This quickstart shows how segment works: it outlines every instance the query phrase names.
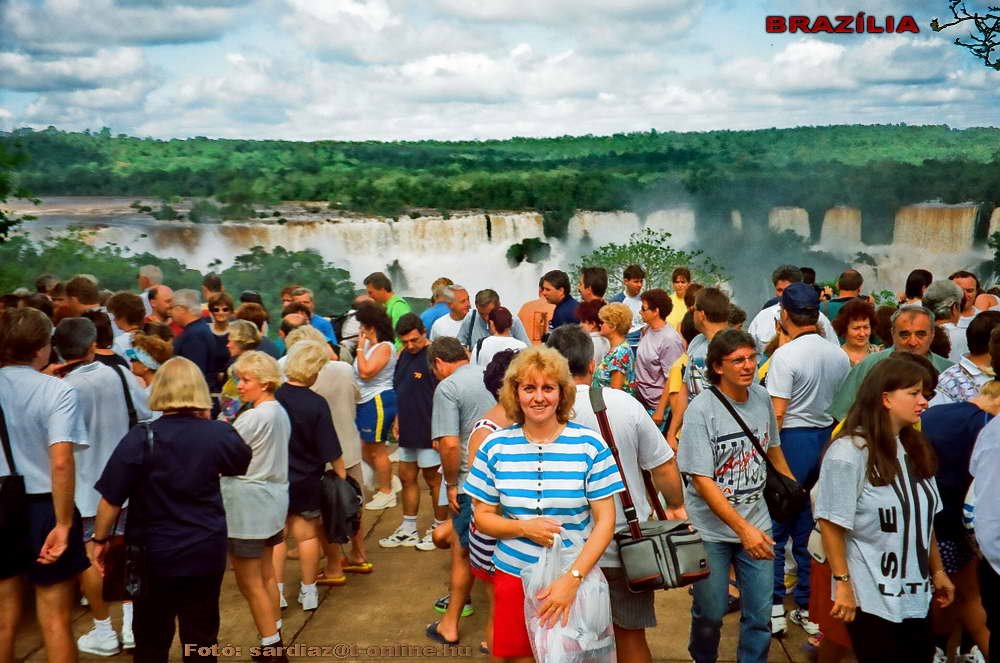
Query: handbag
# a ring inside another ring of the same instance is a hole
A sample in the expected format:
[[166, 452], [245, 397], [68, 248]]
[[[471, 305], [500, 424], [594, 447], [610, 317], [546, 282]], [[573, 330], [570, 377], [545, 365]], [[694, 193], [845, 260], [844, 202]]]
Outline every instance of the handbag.
[[[145, 542], [145, 517], [140, 489], [138, 493], [130, 497], [129, 506], [129, 515], [126, 525], [126, 535], [115, 534], [121, 514], [116, 519], [104, 558], [105, 570], [102, 591], [102, 598], [107, 602], [133, 600], [143, 598], [146, 588], [146, 580], [147, 554]], [[154, 433], [150, 423], [143, 423], [146, 440], [142, 464], [142, 474], [146, 478], [153, 453]]]
[[735, 420], [763, 458], [766, 464], [766, 477], [764, 489], [764, 496], [771, 518], [775, 521], [781, 523], [787, 523], [797, 516], [807, 505], [809, 499], [808, 494], [798, 481], [779, 472], [774, 466], [760, 442], [734, 408], [730, 402], [716, 387], [712, 385], [711, 390]]
[[627, 524], [626, 528], [614, 534], [627, 585], [630, 591], [637, 593], [685, 586], [708, 577], [709, 571], [706, 549], [700, 535], [687, 520], [668, 520], [655, 490], [650, 473], [642, 469], [643, 480], [647, 497], [658, 519], [640, 523], [630, 491], [607, 415], [607, 409], [601, 388], [591, 388], [590, 401], [603, 436], [609, 447], [626, 489], [619, 494]]
[[27, 529], [27, 513], [28, 505], [24, 477], [17, 472], [13, 457], [10, 439], [2, 408], [0, 408], [0, 434], [5, 458], [10, 474], [0, 477], [0, 536], [2, 540], [15, 543], [26, 547], [28, 542]]

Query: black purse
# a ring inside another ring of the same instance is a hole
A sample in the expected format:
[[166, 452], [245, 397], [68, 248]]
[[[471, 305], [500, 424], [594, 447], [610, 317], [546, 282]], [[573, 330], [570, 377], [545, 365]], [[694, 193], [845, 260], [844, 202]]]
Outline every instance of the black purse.
[[[141, 484], [138, 492], [129, 498], [128, 519], [126, 523], [126, 535], [115, 535], [120, 515], [116, 519], [105, 555], [105, 572], [102, 590], [103, 599], [108, 602], [140, 599], [144, 597], [146, 589], [147, 554], [145, 540], [145, 518]], [[152, 461], [154, 436], [151, 423], [142, 423], [146, 436], [142, 465], [143, 478], [148, 477], [148, 469]]]
[[630, 492], [607, 415], [607, 408], [600, 388], [591, 388], [590, 400], [602, 434], [610, 449], [620, 472], [625, 490], [619, 494], [628, 527], [614, 534], [628, 589], [635, 593], [680, 587], [691, 584], [709, 576], [709, 570], [706, 551], [701, 537], [688, 520], [668, 520], [658, 497], [649, 471], [641, 470], [646, 494], [658, 519], [640, 523]]
[[726, 397], [714, 385], [711, 390], [735, 420], [763, 458], [767, 467], [764, 491], [764, 496], [771, 518], [775, 521], [781, 523], [787, 523], [797, 516], [808, 504], [809, 496], [806, 490], [796, 480], [777, 471], [760, 442], [740, 416]]
[[0, 408], [0, 436], [6, 461], [10, 474], [0, 477], [0, 540], [11, 542], [19, 546], [27, 546], [27, 498], [24, 477], [17, 472], [13, 457], [9, 434], [2, 408]]

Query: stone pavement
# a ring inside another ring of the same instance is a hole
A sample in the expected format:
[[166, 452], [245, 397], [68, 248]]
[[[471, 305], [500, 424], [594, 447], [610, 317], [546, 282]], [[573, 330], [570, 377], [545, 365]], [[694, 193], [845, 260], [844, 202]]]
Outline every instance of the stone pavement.
[[[449, 551], [422, 552], [412, 548], [383, 549], [378, 546], [378, 539], [390, 535], [402, 520], [399, 506], [382, 512], [365, 511], [363, 526], [367, 534], [369, 560], [375, 564], [372, 575], [350, 575], [347, 586], [320, 589], [320, 608], [311, 614], [303, 613], [296, 603], [299, 579], [297, 561], [288, 560], [285, 595], [290, 605], [283, 615], [285, 644], [303, 646], [302, 656], [291, 660], [347, 661], [414, 661], [434, 659], [454, 661], [489, 661], [488, 656], [478, 653], [486, 619], [486, 600], [482, 587], [473, 588], [473, 603], [478, 609], [472, 617], [462, 620], [462, 645], [450, 651], [429, 641], [424, 634], [424, 626], [440, 617], [431, 607], [435, 599], [447, 592]], [[655, 662], [690, 661], [686, 648], [689, 625], [690, 598], [684, 589], [658, 593], [657, 602], [658, 627], [647, 632]], [[222, 587], [220, 644], [231, 648], [223, 651], [219, 661], [249, 661], [248, 649], [259, 643], [248, 609], [229, 572]], [[15, 646], [18, 661], [43, 662], [45, 658], [32, 608], [27, 604]], [[788, 637], [781, 641], [772, 639], [769, 661], [785, 663], [811, 660], [804, 648], [804, 633], [791, 623]], [[726, 616], [720, 648], [720, 661], [735, 661], [738, 615]], [[93, 623], [85, 607], [74, 611], [74, 633], [78, 636], [89, 630]], [[430, 525], [430, 511], [425, 492], [421, 504], [420, 532]], [[126, 660], [125, 654], [108, 659], [83, 655], [81, 661]], [[334, 647], [333, 656], [305, 648]], [[120, 609], [113, 610], [113, 623], [120, 628]], [[177, 643], [171, 660], [181, 660]]]

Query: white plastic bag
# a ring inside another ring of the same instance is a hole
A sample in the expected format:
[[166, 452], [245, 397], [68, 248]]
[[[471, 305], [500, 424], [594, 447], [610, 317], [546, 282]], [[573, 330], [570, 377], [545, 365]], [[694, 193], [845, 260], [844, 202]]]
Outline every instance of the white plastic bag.
[[567, 625], [563, 627], [561, 620], [551, 629], [542, 625], [538, 613], [543, 602], [535, 598], [536, 594], [564, 574], [576, 557], [579, 547], [564, 549], [562, 539], [556, 534], [552, 547], [543, 549], [538, 561], [523, 571], [521, 576], [524, 589], [526, 626], [537, 663], [617, 663], [610, 604], [610, 593], [606, 579], [598, 567], [594, 567], [582, 581], [571, 609]]

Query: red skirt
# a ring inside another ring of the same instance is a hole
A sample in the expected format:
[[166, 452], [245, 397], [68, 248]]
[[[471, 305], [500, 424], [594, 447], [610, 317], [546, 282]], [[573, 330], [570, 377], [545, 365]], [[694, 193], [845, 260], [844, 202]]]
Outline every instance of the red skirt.
[[524, 593], [521, 579], [498, 569], [493, 576], [494, 597], [493, 618], [493, 647], [490, 655], [502, 658], [522, 657], [533, 656], [529, 638], [526, 628], [526, 621], [524, 613]]

